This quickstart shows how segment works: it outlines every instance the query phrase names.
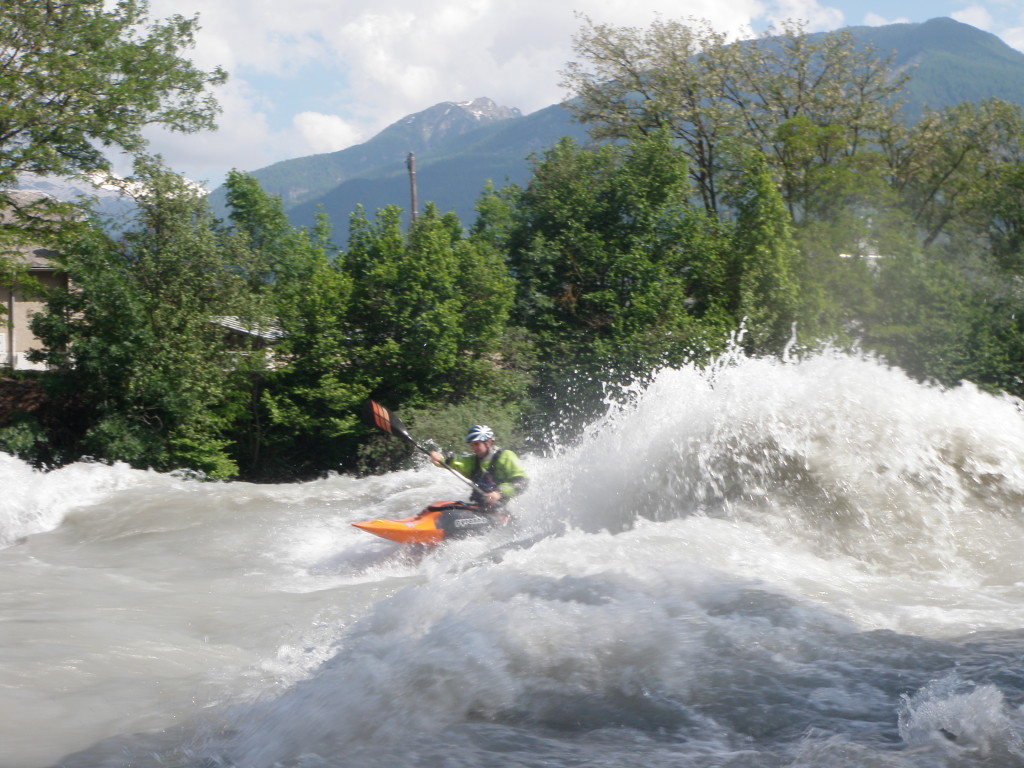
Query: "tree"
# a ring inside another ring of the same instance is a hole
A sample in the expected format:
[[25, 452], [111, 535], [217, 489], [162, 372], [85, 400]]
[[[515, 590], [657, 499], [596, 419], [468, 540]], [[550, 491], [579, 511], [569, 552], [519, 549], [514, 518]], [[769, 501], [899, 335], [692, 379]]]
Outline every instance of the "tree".
[[561, 83], [576, 96], [565, 103], [578, 121], [591, 125], [591, 135], [596, 139], [629, 139], [665, 131], [681, 142], [689, 162], [688, 171], [706, 210], [717, 211], [719, 203], [719, 177], [725, 161], [723, 144], [734, 134], [735, 114], [709, 71], [709, 59], [701, 54], [725, 46], [725, 35], [716, 32], [707, 24], [689, 25], [676, 21], [655, 20], [647, 30], [599, 25], [584, 17], [585, 27], [573, 38], [574, 50], [582, 60], [568, 63]]
[[992, 258], [998, 268], [1012, 274], [1021, 274], [1024, 270], [1024, 158], [1007, 161], [995, 170], [992, 178], [983, 191], [980, 209], [988, 213], [984, 219], [984, 227], [990, 244]]
[[279, 197], [267, 195], [253, 176], [232, 170], [226, 181], [231, 230], [252, 254], [253, 271], [248, 275], [250, 290], [259, 297], [265, 324], [280, 334], [271, 352], [272, 365], [250, 370], [248, 378], [248, 410], [236, 418], [234, 433], [237, 444], [243, 446], [241, 475], [265, 479], [306, 479], [343, 466], [353, 454], [362, 432], [357, 418], [370, 387], [366, 376], [352, 368], [348, 316], [352, 280], [341, 271], [327, 218], [321, 213], [312, 231], [291, 226]]
[[205, 88], [225, 82], [226, 74], [218, 68], [207, 74], [179, 55], [192, 46], [197, 20], [175, 16], [146, 28], [148, 6], [146, 0], [118, 0], [115, 4], [98, 0], [5, 0], [0, 16], [0, 189], [12, 185], [20, 173], [71, 175], [109, 168], [108, 147], [138, 155], [146, 145], [141, 129], [155, 123], [176, 131], [190, 132], [213, 128], [218, 106]]
[[731, 255], [730, 282], [731, 308], [735, 316], [744, 320], [747, 329], [746, 346], [750, 351], [778, 351], [792, 333], [791, 326], [795, 318], [798, 293], [794, 275], [797, 252], [791, 233], [790, 218], [772, 178], [766, 160], [760, 154], [752, 154], [748, 161], [745, 188], [737, 200], [738, 215]]
[[350, 320], [354, 364], [379, 382], [374, 391], [376, 396], [395, 405], [422, 406], [428, 403], [455, 403], [472, 396], [510, 397], [518, 375], [504, 368], [501, 357], [513, 294], [511, 279], [498, 252], [481, 237], [467, 239], [455, 214], [441, 214], [430, 204], [404, 237], [401, 230], [399, 209], [393, 206], [380, 210], [372, 224], [360, 209], [351, 218], [348, 250], [343, 259], [344, 271], [354, 280]]
[[164, 470], [196, 468], [213, 477], [229, 477], [237, 472], [228, 436], [240, 389], [233, 378], [236, 368], [222, 329], [212, 321], [218, 316], [252, 315], [244, 274], [251, 266], [237, 262], [240, 250], [218, 237], [206, 200], [187, 181], [154, 163], [139, 161], [134, 180], [141, 192], [136, 227], [116, 241], [97, 225], [80, 224], [64, 235], [61, 263], [75, 289], [51, 298], [47, 313], [37, 318], [32, 327], [46, 347], [37, 357], [49, 364], [53, 383], [65, 392], [73, 392], [85, 411], [85, 424], [75, 449], [82, 454]]
[[507, 234], [508, 261], [518, 285], [515, 320], [531, 333], [538, 348], [540, 396], [563, 401], [568, 379], [577, 377], [579, 388], [573, 401], [582, 417], [589, 416], [600, 400], [603, 384], [645, 376], [653, 369], [719, 345], [731, 324], [723, 300], [725, 261], [723, 249], [728, 240], [719, 221], [689, 207], [690, 188], [685, 158], [664, 133], [625, 144], [583, 150], [570, 139], [564, 139], [537, 160], [530, 184], [516, 199], [513, 224]]
[[[709, 64], [729, 103], [738, 111], [744, 146], [752, 143], [761, 149], [780, 185], [785, 202], [795, 222], [848, 204], [833, 194], [841, 186], [827, 181], [838, 173], [846, 175], [846, 182], [865, 176], [874, 168], [876, 178], [883, 167], [874, 145], [898, 121], [903, 91], [909, 75], [894, 69], [891, 56], [883, 56], [872, 46], [858, 45], [848, 30], [813, 36], [805, 32], [802, 22], [786, 21], [780, 28], [769, 28], [758, 38], [715, 49], [709, 56]], [[798, 134], [802, 141], [792, 141]]]
[[[574, 40], [575, 53], [584, 61], [569, 63], [562, 82], [576, 97], [566, 103], [580, 121], [593, 125], [592, 134], [598, 139], [626, 139], [665, 130], [680, 142], [689, 162], [689, 172], [706, 210], [717, 212], [726, 193], [742, 184], [743, 151], [752, 145], [764, 153], [774, 174], [781, 180], [785, 203], [797, 221], [834, 199], [823, 183], [836, 168], [850, 168], [852, 158], [869, 151], [895, 119], [906, 74], [894, 76], [888, 61], [871, 49], [857, 46], [847, 31], [812, 38], [795, 22], [767, 30], [760, 38], [730, 43], [706, 23], [656, 21], [646, 30], [595, 25], [590, 20]], [[850, 170], [863, 175], [865, 168], [861, 165]], [[802, 141], [792, 140], [796, 130]]]
[[1003, 243], [1001, 230], [1014, 224], [1004, 215], [1012, 210], [1005, 206], [1007, 193], [1014, 195], [1015, 169], [1024, 162], [1024, 108], [996, 99], [989, 99], [977, 104], [967, 102], [939, 111], [927, 111], [918, 123], [887, 142], [892, 185], [899, 196], [899, 203], [917, 226], [925, 249], [944, 240], [987, 234], [990, 226], [996, 243]]
[[925, 258], [917, 247], [885, 258], [879, 268], [876, 289], [879, 298], [872, 310], [864, 313], [863, 342], [893, 365], [897, 365], [913, 376], [951, 386], [968, 379], [981, 386], [1021, 396], [1021, 365], [1024, 358], [1023, 311], [1022, 299], [1013, 290], [974, 275], [969, 278], [959, 266], [937, 259]]
[[[144, 0], [5, 0], [0, 8], [0, 210], [0, 261], [7, 261], [5, 242], [43, 242], [50, 245], [55, 232], [80, 213], [43, 195], [27, 205], [8, 192], [22, 174], [69, 176], [111, 169], [110, 149], [140, 156], [146, 145], [142, 128], [155, 123], [173, 131], [190, 132], [213, 128], [219, 108], [207, 88], [224, 83], [227, 74], [219, 68], [204, 73], [180, 54], [192, 46], [198, 20], [176, 16], [147, 26], [148, 3]], [[9, 265], [0, 270], [18, 272]]]

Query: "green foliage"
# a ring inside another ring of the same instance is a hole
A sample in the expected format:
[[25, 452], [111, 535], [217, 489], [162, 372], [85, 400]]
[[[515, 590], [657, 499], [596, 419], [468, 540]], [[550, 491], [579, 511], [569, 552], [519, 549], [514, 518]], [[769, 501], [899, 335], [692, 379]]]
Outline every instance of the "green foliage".
[[652, 368], [680, 360], [720, 343], [729, 324], [719, 288], [725, 279], [724, 231], [711, 219], [690, 209], [686, 160], [664, 134], [629, 143], [583, 150], [566, 138], [538, 159], [531, 184], [516, 197], [513, 223], [492, 234], [495, 242], [505, 238], [510, 267], [517, 282], [516, 319], [532, 336], [538, 355], [538, 383], [534, 393], [559, 400], [565, 380], [577, 379], [577, 418], [584, 418], [599, 405], [605, 383], [645, 376]]
[[515, 398], [515, 374], [504, 372], [499, 358], [512, 300], [512, 284], [498, 252], [481, 239], [465, 238], [453, 214], [441, 215], [430, 205], [410, 229], [408, 241], [401, 232], [398, 208], [382, 209], [372, 224], [359, 211], [351, 218], [349, 248], [342, 265], [353, 282], [350, 328], [355, 367], [377, 383], [373, 394], [388, 402], [418, 406], [428, 403], [459, 402], [472, 393], [499, 393]]
[[75, 207], [43, 195], [29, 203], [10, 190], [22, 174], [68, 176], [110, 170], [109, 150], [113, 148], [138, 156], [145, 149], [144, 127], [158, 124], [173, 131], [192, 132], [212, 128], [219, 108], [207, 89], [227, 80], [223, 70], [201, 71], [180, 54], [193, 46], [197, 20], [177, 16], [147, 25], [148, 3], [143, 0], [46, 0], [4, 0], [0, 13], [0, 203], [5, 215], [0, 218], [0, 283], [25, 282], [23, 273], [6, 280], [9, 244], [51, 242], [56, 233], [74, 219]]
[[770, 28], [758, 39], [733, 44], [707, 24], [656, 20], [646, 29], [597, 25], [588, 20], [573, 42], [580, 61], [569, 63], [562, 83], [576, 95], [566, 106], [601, 139], [624, 139], [666, 131], [678, 141], [689, 162], [689, 173], [704, 208], [717, 213], [725, 197], [742, 183], [742, 155], [750, 146], [760, 150], [783, 183], [792, 212], [820, 204], [835, 172], [850, 168], [850, 158], [880, 139], [896, 119], [899, 93], [908, 75], [895, 75], [871, 45], [859, 45], [848, 31], [810, 37], [798, 23], [786, 22], [781, 30]]
[[145, 146], [142, 128], [157, 123], [174, 130], [188, 132], [211, 128], [218, 108], [205, 88], [225, 82], [226, 76], [219, 68], [209, 73], [200, 71], [179, 54], [192, 46], [197, 22], [177, 15], [142, 29], [147, 20], [148, 3], [143, 0], [119, 0], [113, 4], [95, 0], [5, 0], [0, 19], [0, 56], [6, 64], [0, 71], [0, 186], [9, 186], [20, 172], [67, 175], [110, 167], [103, 148], [114, 146], [134, 154]]
[[732, 112], [721, 88], [711, 74], [710, 59], [700, 53], [722, 48], [727, 38], [706, 24], [694, 25], [672, 20], [655, 20], [646, 30], [598, 25], [585, 18], [585, 26], [574, 38], [574, 50], [582, 60], [568, 63], [561, 84], [576, 95], [565, 104], [578, 120], [588, 125], [594, 139], [626, 139], [667, 131], [680, 142], [689, 162], [687, 169], [706, 210], [718, 210], [723, 160], [722, 141], [727, 141]]
[[993, 260], [998, 268], [1010, 274], [1021, 274], [1024, 270], [1024, 159], [1018, 160], [1014, 158], [997, 168], [983, 190], [978, 208], [986, 214], [981, 225], [988, 241]]
[[355, 367], [346, 322], [352, 283], [327, 256], [325, 242], [312, 239], [308, 241], [306, 269], [295, 272], [293, 284], [280, 290], [277, 303], [283, 336], [273, 353], [280, 364], [267, 375], [262, 401], [267, 417], [267, 437], [260, 475], [267, 476], [269, 467], [275, 467], [274, 474], [303, 477], [323, 472], [327, 468], [338, 469], [347, 463], [363, 431], [356, 417], [374, 382], [373, 376]]
[[36, 463], [42, 455], [46, 454], [46, 445], [49, 440], [49, 436], [44, 426], [32, 416], [27, 414], [16, 414], [11, 423], [0, 428], [0, 451], [8, 453], [29, 462]]
[[890, 151], [892, 155], [893, 181], [899, 203], [920, 231], [925, 247], [967, 234], [985, 230], [993, 212], [992, 204], [1003, 198], [999, 188], [1013, 180], [1013, 169], [1024, 161], [1024, 112], [1021, 107], [996, 100], [991, 100], [976, 104], [964, 103], [939, 112], [927, 112]]
[[294, 228], [285, 216], [281, 199], [267, 195], [253, 177], [233, 171], [227, 183], [232, 230], [251, 252], [253, 268], [249, 275], [249, 290], [260, 298], [260, 310], [266, 317], [265, 326], [277, 333], [276, 343], [268, 354], [269, 366], [260, 365], [255, 357], [242, 358], [253, 362], [245, 376], [248, 386], [247, 406], [235, 419], [235, 438], [240, 448], [244, 476], [281, 479], [307, 478], [341, 466], [351, 454], [362, 432], [355, 417], [373, 382], [353, 368], [347, 322], [352, 282], [338, 266], [328, 221], [323, 216], [312, 231]]
[[791, 231], [790, 219], [781, 195], [775, 187], [767, 163], [762, 156], [754, 154], [750, 158], [746, 175], [746, 187], [737, 198], [738, 218], [731, 253], [731, 309], [734, 316], [743, 319], [747, 332], [744, 342], [748, 351], [757, 352], [779, 351], [792, 334], [792, 326], [796, 313], [798, 290], [794, 277], [794, 270], [797, 254]]
[[1020, 312], [1024, 307], [1020, 299], [1009, 295], [999, 298], [993, 295], [992, 286], [970, 282], [953, 267], [940, 261], [922, 258], [920, 254], [904, 253], [886, 260], [880, 270], [877, 290], [879, 299], [874, 312], [866, 315], [864, 340], [867, 345], [914, 376], [950, 385], [969, 379], [980, 385], [1012, 391], [1019, 388], [1020, 361], [1024, 359], [1024, 338], [1021, 334]]
[[236, 389], [230, 377], [232, 366], [223, 331], [211, 320], [218, 316], [246, 314], [247, 295], [236, 265], [226, 261], [205, 202], [183, 179], [147, 161], [137, 164], [137, 180], [147, 191], [139, 200], [139, 221], [118, 243], [95, 228], [79, 228], [63, 243], [63, 264], [76, 290], [52, 298], [48, 312], [32, 325], [48, 350], [41, 356], [53, 369], [57, 388], [75, 392], [92, 412], [91, 425], [81, 437], [81, 451], [103, 458], [166, 470], [195, 466], [215, 476], [230, 476], [237, 472], [223, 438]]
[[[623, 139], [668, 129], [689, 160], [693, 195], [707, 210], [736, 216], [724, 280], [714, 281], [711, 293], [736, 321], [747, 317], [749, 351], [775, 351], [788, 339], [790, 322], [797, 320], [802, 338], [865, 344], [917, 375], [951, 383], [961, 377], [1021, 391], [1017, 283], [1022, 262], [1024, 126], [1021, 107], [992, 99], [926, 112], [915, 125], [905, 126], [897, 119], [908, 75], [892, 76], [890, 61], [846, 32], [807, 36], [799, 24], [788, 23], [757, 40], [728, 45], [710, 27], [658, 21], [645, 30], [594, 25], [588, 21], [575, 42], [580, 61], [568, 65], [565, 82], [578, 96], [570, 107], [597, 137]], [[533, 306], [559, 306], [553, 284], [565, 277], [551, 269], [552, 282]], [[542, 264], [550, 257], [537, 239], [527, 259]], [[931, 32], [954, 34], [953, 22], [941, 20]], [[752, 167], [743, 159], [759, 151], [765, 160]], [[994, 60], [986, 42], [976, 54]]]

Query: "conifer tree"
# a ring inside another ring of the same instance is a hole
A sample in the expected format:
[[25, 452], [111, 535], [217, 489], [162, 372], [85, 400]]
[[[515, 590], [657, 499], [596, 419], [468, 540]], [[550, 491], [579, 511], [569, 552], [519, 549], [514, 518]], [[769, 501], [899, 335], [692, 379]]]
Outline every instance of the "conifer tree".
[[794, 269], [797, 251], [791, 235], [791, 220], [765, 160], [759, 153], [752, 153], [747, 162], [746, 181], [736, 202], [738, 212], [730, 267], [731, 308], [735, 316], [745, 324], [747, 332], [745, 344], [750, 351], [777, 351], [790, 336], [796, 311], [797, 287], [794, 278]]

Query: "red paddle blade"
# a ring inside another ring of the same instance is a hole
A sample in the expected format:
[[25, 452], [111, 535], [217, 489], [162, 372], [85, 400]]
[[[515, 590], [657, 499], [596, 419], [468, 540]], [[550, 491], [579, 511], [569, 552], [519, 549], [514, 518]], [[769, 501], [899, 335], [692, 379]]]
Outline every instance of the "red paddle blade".
[[410, 441], [411, 439], [401, 420], [386, 408], [370, 399], [364, 406], [364, 418], [368, 424], [380, 430], [397, 436]]

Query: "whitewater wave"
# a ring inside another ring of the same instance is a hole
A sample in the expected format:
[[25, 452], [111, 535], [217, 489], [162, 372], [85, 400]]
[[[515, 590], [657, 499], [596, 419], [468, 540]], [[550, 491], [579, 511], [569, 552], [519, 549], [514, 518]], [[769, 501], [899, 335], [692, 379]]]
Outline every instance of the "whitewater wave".
[[703, 515], [750, 522], [775, 534], [813, 543], [820, 553], [849, 556], [885, 567], [911, 558], [937, 570], [1003, 547], [1007, 530], [1019, 535], [1024, 511], [1024, 428], [1019, 399], [983, 393], [969, 383], [950, 389], [924, 385], [874, 360], [826, 352], [794, 364], [772, 359], [749, 360], [704, 371], [694, 368], [664, 371], [634, 403], [592, 426], [587, 440], [567, 457], [569, 467], [560, 469], [573, 499], [572, 521], [587, 530], [624, 530], [640, 518], [664, 520]]
[[37, 470], [8, 454], [0, 453], [0, 484], [5, 489], [0, 501], [0, 547], [7, 546], [23, 537], [56, 529], [71, 512], [101, 505], [114, 494], [133, 487], [172, 484], [178, 482], [174, 477], [135, 470], [124, 464], [107, 465], [98, 463], [81, 462], [48, 472]]
[[725, 358], [713, 368], [664, 370], [647, 387], [627, 393], [573, 445], [546, 456], [524, 456], [532, 485], [516, 510], [516, 531], [463, 540], [418, 555], [352, 528], [356, 520], [402, 516], [465, 489], [431, 465], [374, 478], [333, 477], [289, 486], [207, 483], [116, 466], [83, 463], [45, 474], [0, 456], [0, 478], [10, 490], [0, 507], [0, 610], [8, 634], [0, 653], [0, 685], [17, 694], [0, 700], [0, 734], [13, 768], [177, 765], [311, 768], [397, 765], [695, 766], [776, 768], [781, 765], [907, 768], [1020, 765], [1023, 749], [1024, 570], [1018, 550], [1024, 528], [1024, 422], [1019, 401], [964, 385], [951, 389], [921, 384], [871, 358], [825, 353], [789, 361]]

